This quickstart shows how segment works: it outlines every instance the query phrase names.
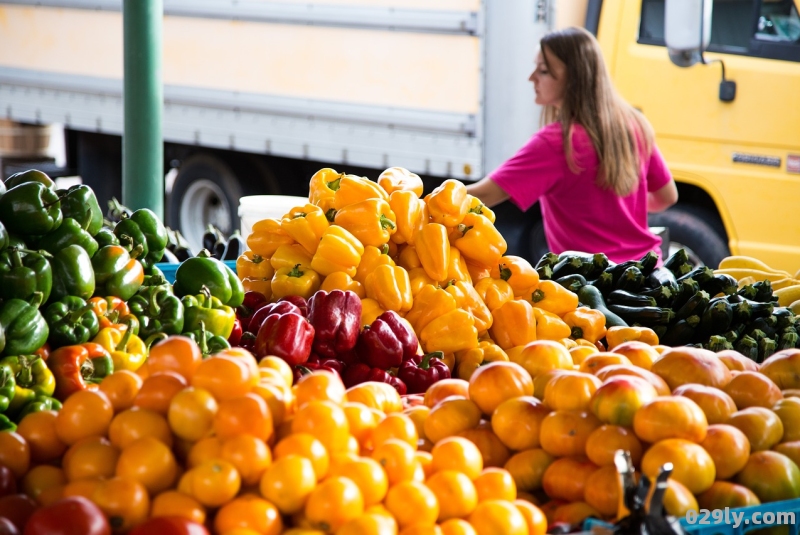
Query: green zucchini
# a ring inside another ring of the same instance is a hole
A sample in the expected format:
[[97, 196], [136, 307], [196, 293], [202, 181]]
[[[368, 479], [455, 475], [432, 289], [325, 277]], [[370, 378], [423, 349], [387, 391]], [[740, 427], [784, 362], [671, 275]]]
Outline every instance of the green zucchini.
[[673, 273], [677, 278], [691, 271], [692, 267], [685, 249], [681, 248], [671, 255], [665, 260], [663, 265]]
[[798, 344], [800, 344], [800, 337], [794, 328], [788, 328], [783, 331], [778, 340], [778, 350], [782, 350], [787, 349], [798, 347]]
[[663, 338], [666, 333], [668, 329], [668, 325], [656, 325], [651, 327], [650, 327], [654, 332], [657, 336], [660, 341]]
[[544, 266], [549, 266], [552, 268], [559, 260], [559, 256], [552, 252], [547, 252], [539, 260], [534, 267], [537, 269]]
[[681, 281], [678, 285], [678, 291], [673, 302], [673, 308], [678, 309], [683, 306], [686, 302], [700, 290], [699, 284], [691, 278], [688, 278]]
[[664, 336], [658, 341], [662, 344], [673, 347], [682, 346], [690, 343], [694, 336], [696, 329], [700, 322], [700, 315], [693, 315], [680, 320], [669, 326]]
[[580, 302], [592, 309], [601, 311], [606, 318], [606, 327], [609, 328], [615, 326], [625, 327], [629, 326], [627, 322], [619, 316], [611, 311], [606, 305], [602, 295], [597, 287], [590, 284], [581, 287], [577, 294]]
[[616, 304], [630, 306], [658, 306], [655, 297], [645, 295], [637, 294], [623, 290], [614, 290], [607, 296], [607, 302], [611, 304]]
[[579, 289], [587, 284], [586, 278], [580, 274], [572, 274], [556, 279], [555, 282], [556, 282], [573, 292], [576, 293]]
[[785, 307], [774, 307], [771, 315], [777, 319], [776, 329], [781, 330], [794, 325], [795, 319], [794, 313], [789, 309]]
[[641, 271], [646, 278], [657, 266], [659, 257], [658, 254], [653, 251], [650, 251], [639, 260], [641, 267]]
[[645, 278], [639, 268], [635, 266], [631, 266], [624, 270], [624, 271], [616, 283], [616, 288], [622, 290], [630, 292], [636, 292], [642, 288]]
[[613, 283], [616, 285], [618, 281], [625, 271], [626, 270], [631, 267], [641, 268], [640, 262], [636, 260], [629, 260], [609, 267], [604, 270], [605, 273], [611, 273], [613, 279]]
[[758, 342], [750, 336], [744, 335], [734, 346], [735, 350], [750, 359], [757, 362], [758, 360]]
[[756, 338], [751, 332], [758, 330], [764, 332], [766, 337], [773, 337], [776, 333], [777, 319], [773, 316], [768, 316], [764, 317], [759, 317], [754, 319], [748, 323], [747, 330], [748, 334]]
[[738, 290], [737, 294], [752, 301], [763, 302], [771, 302], [773, 299], [773, 292], [770, 280], [765, 280], [761, 281], [758, 281], [750, 285], [746, 285]]
[[656, 306], [671, 308], [674, 300], [675, 294], [673, 290], [666, 286], [660, 286], [651, 289], [641, 290], [638, 295], [655, 298]]
[[540, 280], [551, 280], [553, 272], [552, 271], [552, 267], [549, 265], [543, 265], [535, 268], [539, 276]]
[[716, 335], [712, 335], [709, 339], [707, 346], [710, 351], [717, 352], [725, 350], [730, 350], [734, 349], [733, 344], [727, 340], [724, 336]]
[[677, 293], [679, 288], [676, 277], [668, 268], [662, 266], [652, 271], [648, 276], [647, 284], [653, 288], [660, 287], [668, 287], [673, 293]]
[[728, 330], [733, 320], [733, 314], [731, 305], [723, 298], [717, 298], [710, 301], [704, 311], [701, 318], [701, 324], [699, 329], [704, 337], [718, 334]]
[[568, 255], [552, 266], [552, 277], [554, 280], [568, 275], [577, 274], [583, 274], [588, 272], [591, 261], [586, 262], [587, 267], [584, 269], [584, 261], [580, 256]]
[[767, 338], [767, 334], [763, 330], [759, 329], [750, 329], [745, 336], [746, 337], [748, 336], [757, 342], [764, 338]]
[[603, 272], [595, 279], [588, 283], [598, 288], [602, 295], [608, 295], [613, 289], [613, 276], [607, 272]]
[[614, 305], [612, 304], [607, 306], [610, 311], [617, 315], [630, 324], [636, 323], [645, 326], [664, 324], [669, 324], [675, 315], [672, 309], [656, 307], [632, 307], [621, 305]]
[[725, 274], [716, 274], [709, 280], [704, 283], [701, 283], [701, 288], [709, 293], [712, 297], [719, 294], [730, 295], [736, 292], [738, 288], [738, 281], [732, 276]]
[[693, 269], [684, 275], [677, 278], [679, 284], [683, 279], [690, 278], [694, 279], [698, 284], [702, 285], [711, 280], [714, 276], [714, 271], [710, 268], [706, 266], [700, 266]]
[[699, 290], [690, 298], [676, 311], [675, 316], [677, 320], [680, 320], [695, 314], [702, 315], [710, 300], [708, 293], [704, 291]]
[[775, 340], [769, 337], [765, 337], [760, 340], [758, 344], [758, 360], [757, 362], [761, 363], [775, 353], [777, 349], [777, 344]]

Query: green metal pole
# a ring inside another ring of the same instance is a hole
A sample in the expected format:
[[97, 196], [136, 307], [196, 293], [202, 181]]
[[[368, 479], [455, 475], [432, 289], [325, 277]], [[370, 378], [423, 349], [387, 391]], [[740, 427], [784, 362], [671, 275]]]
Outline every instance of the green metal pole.
[[163, 220], [164, 210], [164, 180], [162, 126], [163, 93], [162, 74], [162, 30], [163, 0], [123, 0], [124, 64], [124, 120], [122, 198], [124, 204], [132, 209], [150, 208]]

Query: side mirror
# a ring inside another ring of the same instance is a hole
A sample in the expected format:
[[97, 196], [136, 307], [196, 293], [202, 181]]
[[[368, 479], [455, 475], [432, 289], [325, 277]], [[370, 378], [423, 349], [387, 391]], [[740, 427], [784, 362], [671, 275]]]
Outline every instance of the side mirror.
[[711, 21], [713, 0], [666, 0], [665, 5], [665, 39], [670, 59], [675, 64], [681, 67], [688, 67], [702, 61], [702, 54], [710, 42], [711, 28]]

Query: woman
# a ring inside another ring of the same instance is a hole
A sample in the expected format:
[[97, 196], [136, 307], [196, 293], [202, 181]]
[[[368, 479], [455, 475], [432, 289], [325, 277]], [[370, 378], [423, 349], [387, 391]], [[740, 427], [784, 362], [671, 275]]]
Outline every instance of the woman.
[[663, 211], [678, 201], [677, 189], [663, 158], [655, 145], [653, 130], [644, 116], [623, 100], [613, 87], [598, 42], [589, 32], [579, 27], [548, 33], [542, 40], [534, 71], [529, 78], [534, 84], [536, 103], [544, 107], [542, 117], [543, 127], [516, 154], [488, 176], [468, 187], [468, 191], [489, 207], [509, 199], [525, 211], [539, 200], [549, 249], [556, 253], [571, 250], [605, 253], [614, 262], [640, 258], [650, 251], [660, 254], [660, 239], [648, 230], [647, 213]]

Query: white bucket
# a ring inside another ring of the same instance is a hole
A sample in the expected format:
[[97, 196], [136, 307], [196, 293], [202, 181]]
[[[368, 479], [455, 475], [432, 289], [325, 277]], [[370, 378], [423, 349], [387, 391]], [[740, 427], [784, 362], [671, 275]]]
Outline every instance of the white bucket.
[[246, 239], [250, 235], [252, 227], [256, 222], [265, 219], [280, 219], [293, 208], [297, 206], [302, 206], [308, 203], [307, 197], [293, 196], [267, 195], [256, 195], [241, 197], [238, 212], [240, 220], [240, 231], [242, 236]]

